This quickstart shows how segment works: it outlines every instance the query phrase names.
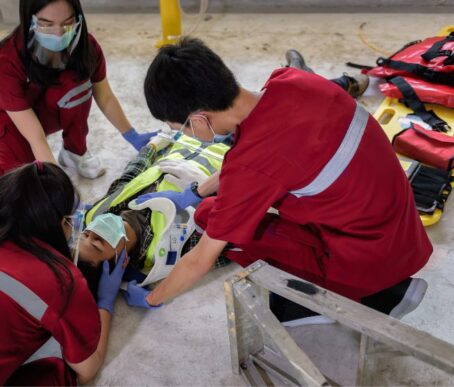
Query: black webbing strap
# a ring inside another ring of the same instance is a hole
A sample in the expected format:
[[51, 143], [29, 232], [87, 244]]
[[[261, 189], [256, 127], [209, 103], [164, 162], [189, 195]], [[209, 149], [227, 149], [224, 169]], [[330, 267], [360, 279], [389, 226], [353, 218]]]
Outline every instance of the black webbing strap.
[[345, 65], [352, 68], [370, 70], [373, 68], [374, 68], [374, 66], [364, 65], [352, 62], [346, 62]]
[[435, 130], [441, 132], [446, 132], [451, 128], [445, 121], [440, 118], [431, 110], [427, 110], [424, 105], [418, 97], [415, 92], [413, 88], [402, 77], [398, 76], [390, 79], [389, 82], [393, 84], [402, 92], [404, 104], [414, 111], [414, 113]]
[[448, 56], [443, 63], [445, 65], [449, 65], [454, 63], [454, 55], [452, 50], [441, 50], [446, 43], [454, 41], [454, 32], [451, 32], [446, 38], [435, 43], [423, 54], [421, 56], [425, 61], [429, 61], [437, 57], [442, 56]]
[[454, 87], [454, 73], [444, 73], [435, 71], [423, 65], [391, 60], [386, 58], [381, 57], [377, 59], [377, 65], [382, 66], [386, 66], [394, 69], [404, 71], [416, 75], [420, 78], [432, 83], [442, 84]]

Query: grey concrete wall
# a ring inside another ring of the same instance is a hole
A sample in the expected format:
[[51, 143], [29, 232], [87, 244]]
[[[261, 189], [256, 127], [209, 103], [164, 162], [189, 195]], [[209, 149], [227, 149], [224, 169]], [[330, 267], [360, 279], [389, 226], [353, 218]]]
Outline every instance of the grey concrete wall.
[[[336, 11], [354, 12], [373, 11], [402, 11], [409, 10], [413, 12], [435, 12], [439, 11], [444, 12], [448, 6], [454, 8], [454, 0], [210, 0], [209, 12], [237, 12], [267, 13], [282, 12], [286, 13], [301, 12]], [[159, 0], [82, 0], [85, 8], [95, 10], [101, 10], [107, 8], [120, 10], [143, 9], [151, 10], [157, 12], [159, 8]], [[197, 11], [200, 0], [180, 0], [185, 10], [192, 11]]]
[[[361, 12], [454, 12], [454, 0], [211, 0], [208, 11], [212, 13], [228, 12], [235, 13], [284, 13], [307, 12], [346, 12], [350, 13]], [[89, 12], [141, 12], [145, 11], [155, 13], [159, 12], [159, 0], [81, 0], [84, 9]], [[0, 0], [0, 20], [9, 23], [16, 23], [18, 19], [18, 8], [19, 0]], [[198, 12], [199, 0], [180, 0], [184, 9], [189, 12]]]

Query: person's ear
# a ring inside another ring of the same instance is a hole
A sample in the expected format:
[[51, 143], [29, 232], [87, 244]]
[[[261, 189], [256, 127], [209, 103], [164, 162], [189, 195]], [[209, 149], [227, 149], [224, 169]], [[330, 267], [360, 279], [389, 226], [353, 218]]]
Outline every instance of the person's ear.
[[61, 226], [64, 234], [67, 241], [69, 241], [72, 231], [72, 226], [69, 224], [68, 223], [67, 219], [63, 218], [62, 218], [61, 222]]
[[190, 120], [193, 126], [198, 128], [202, 127], [202, 129], [207, 122], [207, 118], [200, 112], [195, 114], [190, 115]]

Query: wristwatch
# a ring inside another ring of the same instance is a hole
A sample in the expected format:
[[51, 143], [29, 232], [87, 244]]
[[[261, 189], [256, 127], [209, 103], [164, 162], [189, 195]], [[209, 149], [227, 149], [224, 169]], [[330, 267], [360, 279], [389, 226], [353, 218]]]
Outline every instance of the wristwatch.
[[203, 199], [203, 197], [199, 194], [198, 189], [199, 185], [197, 181], [195, 181], [191, 183], [191, 190], [195, 196], [201, 199]]

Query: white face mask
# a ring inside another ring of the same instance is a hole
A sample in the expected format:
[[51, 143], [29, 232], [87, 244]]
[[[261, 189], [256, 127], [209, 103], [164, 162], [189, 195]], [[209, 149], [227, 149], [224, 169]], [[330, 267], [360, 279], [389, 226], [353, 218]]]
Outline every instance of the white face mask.
[[96, 217], [85, 229], [93, 232], [99, 236], [107, 242], [111, 246], [115, 249], [122, 238], [125, 238], [127, 241], [126, 233], [124, 225], [123, 220], [120, 216], [109, 213], [105, 213]]

